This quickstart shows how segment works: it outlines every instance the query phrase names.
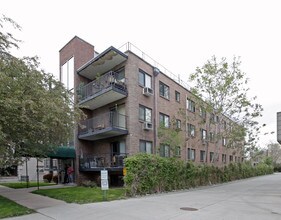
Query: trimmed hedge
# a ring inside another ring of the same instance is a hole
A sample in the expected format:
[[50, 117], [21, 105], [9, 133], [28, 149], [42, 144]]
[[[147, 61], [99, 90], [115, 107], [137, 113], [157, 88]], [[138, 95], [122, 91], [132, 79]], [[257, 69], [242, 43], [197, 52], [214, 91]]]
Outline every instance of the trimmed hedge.
[[156, 193], [165, 192], [176, 190], [185, 189], [211, 184], [221, 183], [246, 178], [273, 173], [273, 167], [266, 164], [258, 164], [257, 166], [253, 166], [249, 163], [246, 162], [242, 163], [232, 163], [227, 166], [219, 168], [219, 167], [204, 165], [196, 165], [191, 162], [185, 162], [176, 158], [164, 158], [157, 155], [145, 154], [139, 154], [125, 159], [127, 173], [124, 179], [127, 195], [131, 196]]

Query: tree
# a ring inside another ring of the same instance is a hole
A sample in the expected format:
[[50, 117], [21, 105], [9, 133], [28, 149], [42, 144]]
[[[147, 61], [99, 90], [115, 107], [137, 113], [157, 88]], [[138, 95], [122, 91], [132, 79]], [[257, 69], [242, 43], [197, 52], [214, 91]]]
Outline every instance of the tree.
[[4, 30], [5, 25], [11, 25], [16, 29], [20, 29], [20, 26], [11, 19], [4, 16], [0, 20], [0, 116], [0, 166], [4, 166], [19, 162], [22, 156], [39, 157], [43, 157], [54, 148], [66, 142], [73, 134], [73, 127], [80, 115], [78, 108], [73, 105], [72, 98], [73, 95], [58, 81], [54, 77], [54, 76], [39, 69], [39, 63], [37, 57], [31, 57], [17, 58], [11, 54], [10, 49], [15, 48], [19, 48], [18, 44], [20, 41], [14, 38], [12, 34], [8, 33]]
[[[195, 73], [191, 74], [189, 79], [195, 85], [192, 89], [193, 94], [196, 96], [197, 102], [210, 116], [210, 120], [206, 120], [202, 121], [208, 130], [214, 129], [215, 133], [214, 137], [216, 145], [216, 150], [215, 154], [217, 154], [222, 142], [228, 147], [237, 149], [238, 145], [242, 148], [245, 144], [245, 150], [249, 151], [255, 148], [260, 130], [260, 126], [256, 119], [260, 117], [263, 110], [261, 104], [255, 103], [256, 97], [250, 98], [248, 96], [249, 87], [248, 89], [247, 86], [248, 80], [245, 73], [241, 71], [240, 67], [241, 63], [239, 58], [234, 57], [232, 62], [227, 62], [226, 58], [222, 58], [219, 60], [214, 56], [201, 67], [197, 67]], [[207, 147], [210, 140], [210, 135], [207, 139]]]
[[274, 164], [281, 164], [281, 145], [277, 143], [273, 143], [273, 142], [267, 145], [268, 150], [268, 154], [272, 159]]

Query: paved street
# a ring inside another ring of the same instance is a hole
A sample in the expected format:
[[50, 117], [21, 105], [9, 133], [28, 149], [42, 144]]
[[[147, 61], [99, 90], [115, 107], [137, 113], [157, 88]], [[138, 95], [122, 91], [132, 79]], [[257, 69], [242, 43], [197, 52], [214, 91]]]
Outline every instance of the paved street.
[[[47, 220], [54, 219], [61, 220], [65, 219], [70, 220], [78, 219], [82, 220], [93, 219], [105, 220], [120, 219], [124, 220], [135, 219], [171, 219], [175, 220], [188, 219], [195, 220], [204, 219], [213, 220], [211, 219], [238, 220], [260, 220], [281, 219], [281, 173], [277, 174], [252, 178], [214, 186], [203, 187], [199, 189], [194, 189], [186, 191], [168, 193], [124, 200], [109, 202], [95, 203], [82, 205], [74, 204], [67, 204], [62, 202], [52, 205], [47, 202], [45, 208], [40, 207], [36, 209], [38, 213], [21, 217], [7, 218], [11, 220], [28, 220]], [[0, 187], [0, 194], [4, 195], [3, 192]], [[190, 208], [196, 209], [190, 212]], [[180, 208], [189, 209], [184, 211]], [[40, 198], [36, 197], [39, 203]], [[6, 197], [10, 193], [6, 193]]]

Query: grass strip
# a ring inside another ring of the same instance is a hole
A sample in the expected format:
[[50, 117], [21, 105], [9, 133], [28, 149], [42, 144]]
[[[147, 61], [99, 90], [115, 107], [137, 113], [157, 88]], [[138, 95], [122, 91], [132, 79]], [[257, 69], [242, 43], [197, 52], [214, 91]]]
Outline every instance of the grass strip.
[[29, 209], [16, 203], [16, 202], [10, 200], [4, 197], [0, 196], [0, 218], [4, 218], [18, 216], [34, 213], [35, 211], [31, 209]]
[[[50, 197], [55, 199], [62, 200], [68, 203], [76, 203], [80, 204], [91, 203], [100, 202], [104, 201], [104, 193], [100, 188], [78, 187], [67, 187], [67, 188], [45, 189], [38, 190], [31, 192], [33, 193], [42, 195]], [[125, 199], [125, 190], [122, 188], [112, 188], [106, 191], [106, 201]]]

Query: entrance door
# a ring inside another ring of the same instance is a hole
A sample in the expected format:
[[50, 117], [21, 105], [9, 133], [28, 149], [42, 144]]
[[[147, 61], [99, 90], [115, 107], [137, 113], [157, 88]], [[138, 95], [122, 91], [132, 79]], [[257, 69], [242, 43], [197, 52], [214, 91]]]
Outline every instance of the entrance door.
[[123, 160], [125, 156], [126, 151], [125, 146], [125, 141], [115, 141], [117, 142], [113, 142], [111, 143], [112, 159], [112, 165], [115, 166], [123, 166]]

